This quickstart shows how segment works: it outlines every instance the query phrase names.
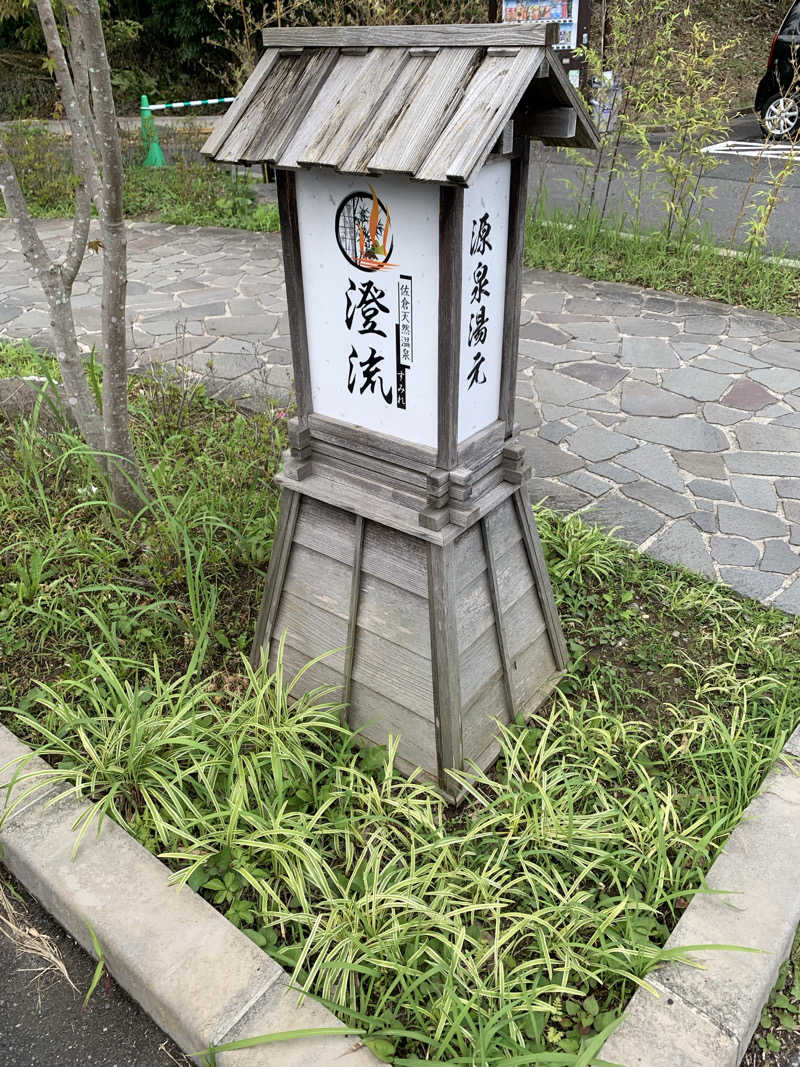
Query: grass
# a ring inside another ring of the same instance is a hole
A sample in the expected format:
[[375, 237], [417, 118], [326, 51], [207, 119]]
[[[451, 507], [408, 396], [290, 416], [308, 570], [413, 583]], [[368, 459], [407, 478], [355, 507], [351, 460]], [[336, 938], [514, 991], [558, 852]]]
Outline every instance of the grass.
[[777, 263], [757, 252], [741, 257], [725, 256], [709, 239], [689, 240], [679, 243], [667, 239], [662, 231], [649, 232], [637, 230], [625, 219], [600, 220], [598, 215], [580, 218], [542, 207], [527, 218], [525, 264], [530, 267], [576, 274], [596, 280], [623, 282], [783, 314], [798, 314], [800, 310], [800, 271]]
[[788, 958], [781, 966], [777, 980], [767, 1003], [763, 1008], [758, 1029], [742, 1062], [743, 1067], [777, 1067], [795, 1057], [800, 1049], [800, 930], [796, 935]]
[[[165, 148], [174, 162], [166, 168], [147, 168], [141, 165], [142, 149], [139, 137], [127, 135], [124, 142], [125, 173], [124, 202], [125, 216], [131, 219], [142, 218], [167, 224], [233, 227], [257, 231], [274, 231], [278, 229], [278, 213], [276, 204], [257, 204], [255, 197], [255, 184], [250, 180], [232, 177], [226, 169], [214, 166], [195, 158], [200, 142], [196, 131], [188, 132], [180, 129], [164, 132]], [[35, 122], [17, 122], [6, 128], [4, 136], [32, 215], [38, 218], [66, 217], [73, 215], [75, 182], [69, 157], [60, 139]], [[0, 216], [7, 214], [0, 197]]]
[[529, 724], [498, 725], [504, 750], [494, 772], [462, 775], [467, 801], [460, 810], [447, 808], [431, 786], [395, 772], [392, 747], [363, 749], [341, 721], [335, 693], [318, 690], [294, 700], [292, 678], [249, 670], [243, 658], [251, 638], [276, 516], [274, 475], [285, 440], [282, 412], [247, 417], [184, 386], [139, 380], [132, 382], [133, 429], [153, 499], [131, 529], [118, 524], [85, 450], [72, 436], [36, 434], [28, 423], [0, 428], [0, 717], [45, 756], [53, 770], [26, 781], [31, 790], [55, 779], [70, 784], [93, 805], [75, 838], [103, 817], [119, 821], [293, 974], [295, 983], [326, 1002], [390, 1062], [507, 1065], [533, 1063], [587, 1064], [633, 988], [661, 958], [667, 936], [800, 715], [800, 632], [795, 621], [685, 572], [650, 561], [579, 521], [539, 508], [538, 520], [572, 658], [571, 671]]
[[226, 170], [198, 161], [188, 162], [179, 157], [172, 166], [160, 169], [146, 168], [135, 164], [126, 169], [125, 210], [128, 218], [146, 218], [168, 224], [233, 227], [256, 231], [278, 231], [279, 225], [277, 204], [256, 204], [253, 182], [242, 179], [233, 179]]
[[26, 340], [9, 342], [0, 340], [0, 378], [5, 378], [21, 376], [29, 376], [52, 377], [55, 381], [60, 379], [60, 371], [56, 359], [42, 354]]

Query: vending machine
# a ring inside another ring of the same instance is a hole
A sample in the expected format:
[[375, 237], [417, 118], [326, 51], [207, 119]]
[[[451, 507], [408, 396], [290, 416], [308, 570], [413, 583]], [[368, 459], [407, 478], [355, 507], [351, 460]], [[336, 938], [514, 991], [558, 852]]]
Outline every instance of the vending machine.
[[503, 22], [539, 21], [552, 22], [559, 24], [559, 40], [555, 46], [572, 83], [577, 86], [582, 83], [584, 64], [574, 51], [579, 47], [589, 43], [589, 28], [591, 13], [591, 0], [538, 0], [534, 3], [529, 0], [503, 0]]

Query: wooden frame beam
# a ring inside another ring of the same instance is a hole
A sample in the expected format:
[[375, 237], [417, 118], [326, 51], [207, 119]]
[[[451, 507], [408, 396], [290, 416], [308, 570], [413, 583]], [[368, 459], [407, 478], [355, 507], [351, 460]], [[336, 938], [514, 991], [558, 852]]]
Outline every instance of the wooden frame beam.
[[508, 708], [508, 714], [509, 722], [513, 722], [516, 716], [516, 707], [511, 676], [511, 663], [508, 649], [509, 647], [505, 631], [499, 594], [499, 587], [494, 552], [491, 542], [491, 532], [488, 525], [488, 516], [484, 516], [479, 523], [483, 548], [487, 566], [487, 575], [495, 624], [495, 628], [503, 674], [503, 682]]
[[558, 26], [554, 23], [485, 24], [407, 26], [403, 25], [320, 27], [274, 27], [263, 30], [263, 43], [266, 48], [313, 47], [427, 47], [531, 47], [557, 44], [558, 40]]
[[355, 652], [361, 579], [361, 563], [363, 551], [365, 528], [365, 520], [361, 515], [355, 515], [354, 542], [348, 623], [347, 648], [345, 662], [343, 692], [343, 702], [345, 706], [345, 720], [349, 725], [350, 719], [350, 703], [352, 683], [352, 675]]
[[454, 569], [454, 553], [443, 547], [428, 545], [428, 604], [430, 628], [434, 716], [439, 787], [449, 793], [446, 769], [463, 769], [462, 710], [456, 618], [456, 583]]
[[463, 188], [442, 186], [440, 196], [439, 233], [438, 366], [438, 444], [437, 467], [450, 470], [458, 464], [458, 412], [461, 333], [462, 273], [462, 241], [464, 198]]
[[268, 663], [270, 641], [277, 616], [296, 526], [301, 496], [297, 493], [284, 488], [281, 492], [278, 519], [273, 537], [273, 549], [269, 563], [266, 583], [258, 617], [250, 658], [251, 667], [258, 669], [264, 655]]
[[573, 141], [576, 135], [578, 115], [575, 109], [570, 106], [550, 108], [532, 112], [523, 119], [517, 121], [517, 128], [519, 133], [530, 138], [547, 142], [552, 139]]
[[545, 561], [540, 539], [533, 518], [530, 502], [525, 488], [521, 487], [513, 494], [514, 502], [522, 533], [523, 541], [535, 582], [547, 628], [555, 661], [559, 670], [564, 670], [568, 666], [569, 658], [566, 644]]
[[529, 171], [530, 144], [527, 138], [517, 135], [515, 146], [516, 151], [511, 163], [507, 264], [504, 313], [499, 418], [505, 425], [505, 437], [511, 437], [513, 433], [520, 322], [523, 260]]
[[303, 429], [307, 424], [308, 415], [313, 410], [309, 361], [307, 328], [302, 270], [299, 223], [297, 208], [295, 172], [278, 168], [276, 178], [287, 301], [287, 308], [290, 330], [298, 422]]

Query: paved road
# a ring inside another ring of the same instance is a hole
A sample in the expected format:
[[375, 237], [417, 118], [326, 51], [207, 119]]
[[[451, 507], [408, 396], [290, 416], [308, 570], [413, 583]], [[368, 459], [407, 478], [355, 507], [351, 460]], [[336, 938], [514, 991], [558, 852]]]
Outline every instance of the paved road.
[[[765, 191], [770, 175], [782, 169], [782, 162], [732, 157], [717, 157], [717, 164], [700, 186], [714, 190], [714, 197], [705, 201], [704, 218], [717, 242], [727, 246], [735, 229], [739, 245], [744, 237], [744, 221], [739, 218], [743, 203], [752, 205], [745, 212], [744, 219], [748, 218], [748, 211], [761, 202], [759, 195]], [[573, 209], [580, 192], [584, 171], [568, 160], [564, 152], [538, 147], [533, 151], [530, 184], [532, 202], [542, 187], [546, 189], [548, 202], [566, 211]], [[772, 252], [800, 256], [800, 168], [785, 181], [769, 230], [769, 247]], [[642, 188], [641, 221], [646, 228], [659, 228], [664, 216], [663, 205], [648, 186], [658, 178], [645, 176]], [[727, 138], [739, 141], [762, 142], [756, 117], [751, 114], [733, 120]], [[623, 211], [631, 218], [635, 212], [634, 198], [621, 180], [615, 178], [610, 187], [609, 204], [612, 213]], [[625, 154], [635, 166], [635, 148], [625, 148]]]
[[[800, 615], [800, 321], [626, 286], [537, 271], [524, 272], [517, 410], [524, 442], [533, 468], [532, 495], [566, 512], [576, 510], [661, 559], [719, 579], [743, 593]], [[139, 368], [165, 363], [205, 377], [212, 391], [258, 404], [271, 394], [285, 403], [291, 387], [290, 346], [278, 235], [133, 224], [129, 237], [131, 359]], [[11, 227], [4, 221], [0, 228], [0, 332], [13, 337], [34, 336], [46, 344], [48, 316], [40, 290], [29, 282]], [[85, 346], [98, 342], [101, 258], [90, 256], [77, 288], [76, 313]], [[47, 242], [65, 238], [67, 223], [53, 220], [40, 228]]]
[[124, 992], [113, 980], [101, 981], [85, 1009], [81, 1006], [94, 974], [95, 962], [76, 943], [5, 870], [0, 869], [0, 876], [6, 884], [12, 883], [25, 901], [25, 910], [19, 909], [19, 917], [39, 934], [51, 938], [58, 948], [77, 993], [62, 976], [52, 973], [36, 980], [41, 963], [36, 956], [18, 953], [10, 940], [0, 931], [0, 1067], [73, 1067], [85, 1065], [106, 1067], [190, 1067], [180, 1050]]

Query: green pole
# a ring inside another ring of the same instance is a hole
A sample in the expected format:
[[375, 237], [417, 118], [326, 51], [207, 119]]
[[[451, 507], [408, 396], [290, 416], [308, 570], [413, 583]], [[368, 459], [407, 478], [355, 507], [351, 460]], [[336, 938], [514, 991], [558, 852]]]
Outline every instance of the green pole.
[[158, 139], [157, 129], [151, 113], [148, 97], [144, 93], [141, 97], [141, 110], [142, 140], [146, 155], [143, 166], [150, 167], [163, 167], [167, 165], [165, 158]]

